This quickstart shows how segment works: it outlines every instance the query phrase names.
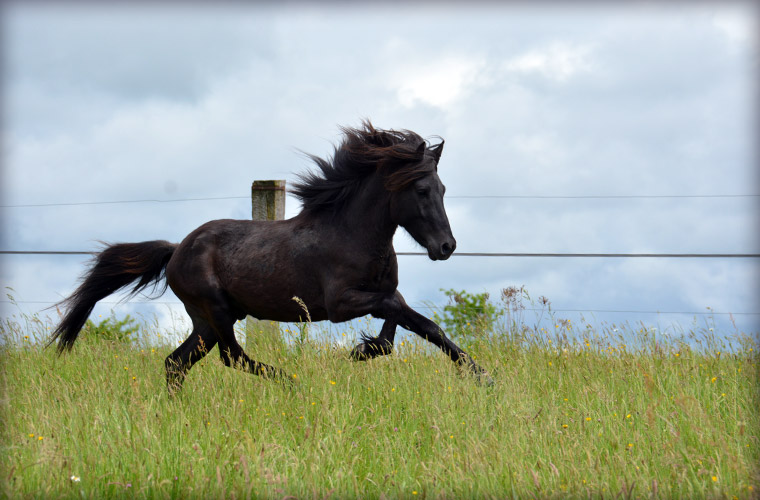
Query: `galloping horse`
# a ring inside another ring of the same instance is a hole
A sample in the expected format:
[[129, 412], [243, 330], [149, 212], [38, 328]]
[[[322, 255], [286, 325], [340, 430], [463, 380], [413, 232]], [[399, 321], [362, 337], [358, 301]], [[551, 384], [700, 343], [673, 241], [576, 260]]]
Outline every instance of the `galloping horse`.
[[298, 323], [305, 312], [293, 298], [299, 297], [313, 321], [342, 322], [367, 315], [385, 320], [378, 337], [364, 337], [351, 353], [352, 359], [363, 360], [391, 352], [397, 324], [436, 345], [454, 361], [488, 383], [492, 379], [432, 321], [410, 308], [397, 290], [398, 278], [397, 258], [391, 240], [400, 225], [425, 249], [432, 260], [446, 260], [457, 248], [443, 204], [444, 187], [436, 173], [444, 142], [431, 146], [414, 132], [376, 129], [366, 120], [360, 128], [343, 128], [344, 137], [328, 161], [309, 154], [319, 169], [302, 174], [292, 193], [302, 201], [302, 211], [292, 219], [278, 221], [216, 220], [203, 224], [178, 244], [162, 241], [113, 244], [102, 249], [72, 295], [60, 303], [67, 309], [49, 344], [58, 340], [58, 353], [70, 350], [85, 322], [98, 301], [132, 284], [131, 295], [164, 282], [161, 293], [169, 286], [185, 306], [194, 326], [189, 337], [165, 359], [169, 395], [179, 390], [188, 370], [218, 343], [222, 363], [265, 377], [288, 379], [281, 370], [249, 358], [238, 343], [233, 332], [234, 323], [248, 315], [261, 319]]

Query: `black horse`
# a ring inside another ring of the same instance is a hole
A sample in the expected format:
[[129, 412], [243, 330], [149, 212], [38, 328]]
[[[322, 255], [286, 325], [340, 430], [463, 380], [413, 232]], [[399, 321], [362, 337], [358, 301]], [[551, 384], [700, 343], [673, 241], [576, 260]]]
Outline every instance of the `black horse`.
[[191, 334], [165, 361], [169, 394], [179, 389], [187, 371], [217, 344], [224, 365], [237, 367], [256, 375], [288, 379], [281, 370], [250, 359], [234, 337], [233, 324], [247, 315], [262, 319], [286, 322], [299, 322], [305, 313], [294, 297], [298, 297], [313, 321], [326, 320], [342, 322], [368, 314], [385, 320], [378, 337], [366, 337], [351, 351], [352, 359], [363, 360], [391, 352], [397, 324], [437, 345], [449, 358], [489, 383], [491, 378], [432, 321], [411, 309], [398, 291], [397, 258], [391, 241], [398, 226], [404, 227], [418, 243], [425, 247], [431, 260], [446, 260], [457, 247], [443, 206], [444, 187], [436, 173], [444, 142], [431, 146], [414, 132], [376, 129], [367, 120], [360, 129], [343, 128], [344, 138], [329, 161], [309, 155], [320, 169], [301, 175], [292, 193], [303, 202], [303, 210], [292, 219], [279, 221], [219, 220], [208, 222], [189, 234], [180, 244], [161, 241], [114, 244], [100, 252], [76, 291], [62, 303], [67, 310], [49, 343], [58, 342], [58, 353], [70, 350], [78, 334], [97, 301], [132, 284], [132, 295], [164, 281], [161, 293], [169, 286], [184, 304], [194, 326]]

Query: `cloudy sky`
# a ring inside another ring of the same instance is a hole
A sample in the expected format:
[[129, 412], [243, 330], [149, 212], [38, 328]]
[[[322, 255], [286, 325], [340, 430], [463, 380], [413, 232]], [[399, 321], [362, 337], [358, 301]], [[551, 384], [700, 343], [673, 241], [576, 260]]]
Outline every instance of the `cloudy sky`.
[[[297, 150], [327, 156], [340, 138], [338, 125], [357, 125], [366, 117], [382, 128], [405, 128], [447, 140], [439, 172], [448, 189], [445, 200], [459, 252], [759, 253], [759, 189], [753, 136], [757, 133], [757, 17], [752, 3], [202, 6], [195, 4], [2, 3], [2, 250], [95, 250], [98, 241], [179, 240], [206, 220], [250, 217], [250, 184], [254, 179], [293, 179], [310, 164]], [[759, 259], [452, 258], [446, 262], [400, 256], [400, 290], [412, 305], [447, 303], [440, 288], [499, 294], [501, 288], [524, 285], [533, 297], [547, 296], [559, 317], [597, 322], [642, 322], [663, 329], [711, 321], [702, 312], [731, 313], [739, 331], [760, 331]], [[36, 312], [72, 292], [86, 259], [80, 256], [1, 256], [0, 282], [11, 289], [18, 306], [0, 303], [2, 315]], [[95, 312], [156, 314], [165, 323], [170, 311], [183, 311], [170, 292], [151, 306], [109, 300]], [[421, 250], [400, 230], [395, 240], [398, 251]], [[728, 314], [713, 316], [720, 331], [735, 331]], [[296, 199], [287, 198], [287, 217], [300, 211]], [[149, 199], [166, 202], [115, 203]]]

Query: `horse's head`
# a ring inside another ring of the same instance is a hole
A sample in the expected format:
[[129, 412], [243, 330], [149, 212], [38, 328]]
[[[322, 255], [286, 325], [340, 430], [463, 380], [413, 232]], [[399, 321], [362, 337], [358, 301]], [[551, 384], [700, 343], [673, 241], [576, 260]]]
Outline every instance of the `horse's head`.
[[403, 188], [392, 192], [390, 208], [392, 220], [403, 228], [421, 245], [425, 247], [431, 260], [447, 260], [454, 251], [456, 245], [444, 207], [443, 199], [445, 188], [437, 174], [437, 166], [443, 147], [442, 143], [428, 149], [424, 143], [419, 146], [422, 160], [416, 167], [411, 167], [410, 171], [417, 172], [412, 182], [405, 182]]
[[[344, 128], [345, 138], [336, 149], [333, 159], [326, 160], [310, 155], [320, 169], [318, 173], [311, 172], [301, 176], [301, 182], [296, 183], [291, 192], [302, 201], [304, 212], [311, 213], [321, 212], [350, 213], [345, 207], [353, 200], [360, 199], [359, 207], [363, 210], [371, 207], [382, 211], [382, 217], [389, 215], [391, 224], [405, 228], [418, 243], [426, 248], [431, 260], [446, 260], [457, 248], [443, 204], [444, 187], [437, 173], [437, 167], [443, 148], [443, 142], [432, 147], [416, 133], [406, 130], [389, 130], [375, 129], [369, 121], [365, 121], [362, 128]], [[386, 213], [388, 199], [390, 203], [390, 214]], [[382, 202], [377, 198], [384, 191]], [[362, 187], [372, 186], [371, 190]], [[361, 214], [366, 219], [368, 214]]]

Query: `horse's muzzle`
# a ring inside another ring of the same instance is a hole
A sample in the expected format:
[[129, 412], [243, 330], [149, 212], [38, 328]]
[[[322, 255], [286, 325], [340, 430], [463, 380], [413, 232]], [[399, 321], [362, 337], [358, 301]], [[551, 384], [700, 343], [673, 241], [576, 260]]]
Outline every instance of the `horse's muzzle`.
[[444, 241], [438, 245], [434, 246], [432, 245], [428, 249], [428, 254], [430, 259], [435, 261], [438, 260], [447, 260], [453, 253], [456, 248], [456, 240], [453, 238]]

